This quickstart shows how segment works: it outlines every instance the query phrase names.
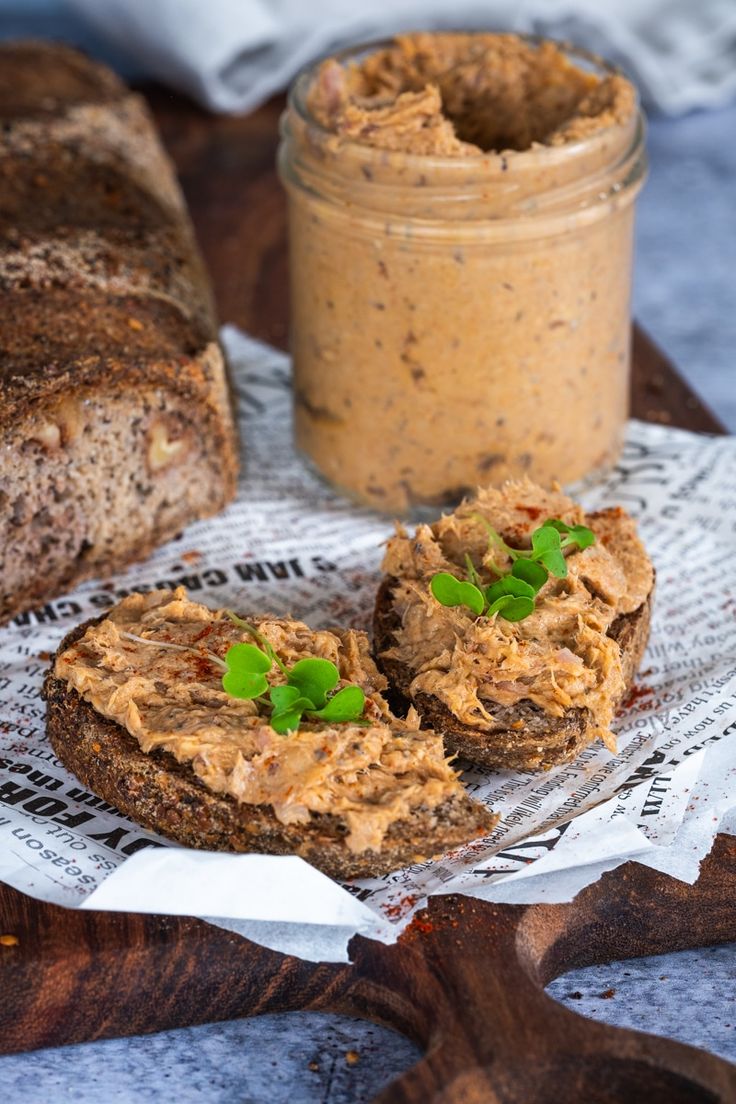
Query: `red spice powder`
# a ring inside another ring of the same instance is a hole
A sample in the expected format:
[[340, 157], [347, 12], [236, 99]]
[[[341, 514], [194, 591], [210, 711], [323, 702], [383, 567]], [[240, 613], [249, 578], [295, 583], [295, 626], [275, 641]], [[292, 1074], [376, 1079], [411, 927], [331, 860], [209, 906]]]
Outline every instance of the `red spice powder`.
[[622, 709], [630, 709], [635, 703], [651, 697], [656, 693], [652, 687], [637, 684], [632, 687], [626, 699], [622, 704]]
[[527, 514], [532, 521], [538, 519], [542, 512], [541, 508], [533, 506], [517, 503], [515, 508], [520, 511]]
[[411, 921], [406, 930], [407, 933], [419, 933], [424, 934], [429, 933], [435, 930], [432, 922], [424, 917], [416, 916]]

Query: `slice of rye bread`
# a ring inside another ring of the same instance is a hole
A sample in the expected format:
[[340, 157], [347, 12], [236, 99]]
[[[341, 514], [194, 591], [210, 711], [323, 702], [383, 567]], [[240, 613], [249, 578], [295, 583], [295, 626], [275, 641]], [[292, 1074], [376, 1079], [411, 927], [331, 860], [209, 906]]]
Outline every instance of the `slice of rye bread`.
[[[447, 851], [489, 832], [498, 818], [463, 793], [434, 809], [418, 808], [410, 818], [392, 824], [380, 851], [350, 852], [345, 843], [348, 828], [340, 816], [312, 813], [309, 824], [286, 826], [277, 819], [270, 806], [249, 805], [210, 791], [187, 764], [180, 764], [171, 754], [159, 750], [146, 754], [124, 727], [100, 714], [62, 679], [55, 677], [53, 660], [42, 690], [47, 703], [47, 735], [58, 758], [86, 787], [144, 827], [186, 846], [208, 850], [298, 855], [337, 880], [376, 876]], [[74, 629], [63, 639], [56, 654], [60, 654], [82, 637], [88, 627], [104, 618], [95, 618]]]
[[[374, 615], [374, 651], [377, 664], [389, 680], [394, 696], [391, 705], [399, 714], [412, 703], [421, 715], [422, 722], [443, 735], [446, 749], [472, 762], [500, 769], [547, 769], [572, 760], [580, 750], [591, 742], [591, 713], [585, 708], [569, 708], [562, 717], [552, 716], [530, 700], [523, 700], [512, 707], [484, 701], [484, 706], [493, 718], [492, 724], [482, 730], [463, 724], [438, 697], [424, 693], [410, 694], [414, 672], [403, 662], [381, 655], [396, 643], [394, 633], [401, 623], [393, 604], [392, 591], [398, 580], [388, 576], [381, 583], [377, 596]], [[608, 635], [617, 641], [621, 649], [625, 684], [624, 697], [630, 688], [640, 664], [649, 636], [653, 589], [643, 604], [632, 613], [621, 615], [611, 625]]]

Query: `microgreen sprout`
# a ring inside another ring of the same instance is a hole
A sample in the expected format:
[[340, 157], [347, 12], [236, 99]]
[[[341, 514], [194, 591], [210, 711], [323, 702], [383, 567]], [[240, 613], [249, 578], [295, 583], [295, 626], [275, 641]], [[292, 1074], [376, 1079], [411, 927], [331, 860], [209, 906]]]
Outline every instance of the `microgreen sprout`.
[[[283, 663], [268, 640], [256, 628], [227, 610], [228, 619], [247, 632], [258, 644], [239, 642], [230, 646], [223, 659], [204, 648], [177, 644], [144, 637], [125, 631], [120, 634], [122, 638], [138, 643], [203, 657], [223, 671], [222, 688], [232, 697], [244, 700], [257, 700], [265, 707], [271, 710], [269, 724], [281, 735], [297, 730], [304, 714], [310, 720], [318, 719], [332, 724], [345, 722], [368, 723], [363, 717], [366, 699], [363, 689], [353, 683], [333, 692], [339, 681], [339, 671], [335, 664], [323, 658], [307, 658], [297, 661], [290, 669]], [[286, 678], [286, 684], [270, 685], [266, 676], [276, 666]]]
[[[259, 644], [237, 643], [229, 648], [225, 656], [226, 672], [222, 680], [223, 689], [231, 696], [246, 700], [260, 699], [271, 711], [269, 723], [281, 735], [298, 729], [303, 716], [310, 720], [321, 720], [331, 723], [358, 721], [363, 715], [366, 700], [364, 691], [358, 685], [348, 685], [334, 692], [339, 680], [339, 671], [335, 664], [323, 658], [307, 658], [299, 660], [290, 669], [283, 664], [266, 638], [252, 626], [228, 611], [228, 616], [234, 623], [249, 633]], [[286, 684], [269, 686], [266, 676], [275, 664], [286, 678]]]
[[[566, 551], [587, 548], [595, 542], [595, 534], [583, 525], [570, 526], [558, 519], [549, 519], [531, 533], [531, 549], [515, 549], [509, 546], [484, 517], [475, 513], [472, 518], [484, 526], [488, 537], [489, 549], [484, 561], [487, 568], [499, 578], [486, 586], [469, 554], [465, 554], [467, 580], [459, 579], [447, 572], [436, 573], [431, 580], [429, 589], [438, 602], [448, 607], [464, 606], [477, 616], [499, 616], [511, 622], [523, 620], [534, 611], [538, 592], [551, 576], [564, 579], [567, 575]], [[494, 547], [504, 553], [512, 562], [509, 570], [498, 566], [490, 552]]]

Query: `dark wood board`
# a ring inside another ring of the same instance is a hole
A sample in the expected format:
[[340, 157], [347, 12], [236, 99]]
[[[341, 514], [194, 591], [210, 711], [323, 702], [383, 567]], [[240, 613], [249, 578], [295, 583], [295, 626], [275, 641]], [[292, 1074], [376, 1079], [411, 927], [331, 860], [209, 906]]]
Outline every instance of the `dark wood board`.
[[[272, 1011], [328, 1010], [370, 1018], [405, 1032], [425, 1049], [425, 1058], [381, 1093], [381, 1102], [502, 1102], [508, 1104], [647, 1101], [651, 1104], [736, 1100], [736, 1067], [696, 1049], [638, 1033], [607, 1027], [574, 1014], [545, 995], [545, 983], [576, 966], [736, 939], [736, 838], [721, 835], [692, 888], [632, 862], [606, 875], [566, 906], [496, 906], [457, 896], [435, 898], [393, 948], [354, 938], [352, 966], [310, 964], [266, 950], [226, 931], [192, 919], [69, 911], [44, 905], [0, 885], [0, 932], [19, 936], [17, 946], [0, 946], [0, 1053], [145, 1032]], [[167, 146], [176, 162], [215, 289], [221, 317], [278, 346], [286, 347], [288, 307], [285, 205], [273, 164], [282, 101], [276, 99], [248, 117], [215, 118], [159, 88], [146, 89]], [[645, 334], [635, 327], [632, 409], [637, 417], [717, 433], [724, 429]]]

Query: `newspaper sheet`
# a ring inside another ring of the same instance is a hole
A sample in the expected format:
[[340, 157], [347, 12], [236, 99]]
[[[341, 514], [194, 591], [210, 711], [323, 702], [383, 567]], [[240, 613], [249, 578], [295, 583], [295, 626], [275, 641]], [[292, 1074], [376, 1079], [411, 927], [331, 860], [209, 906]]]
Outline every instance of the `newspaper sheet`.
[[56, 759], [45, 737], [41, 682], [51, 654], [70, 627], [101, 612], [133, 590], [185, 585], [195, 600], [244, 612], [292, 614], [315, 626], [338, 624], [369, 628], [383, 543], [391, 531], [391, 520], [347, 503], [311, 473], [293, 450], [290, 428], [290, 373], [288, 357], [228, 327], [222, 332], [232, 360], [246, 460], [237, 500], [218, 518], [195, 524], [145, 562], [112, 579], [94, 580], [0, 628], [0, 879], [33, 897], [66, 906], [202, 915], [270, 946], [309, 958], [342, 960], [354, 931], [391, 942], [430, 893], [460, 892], [499, 901], [565, 901], [604, 872], [631, 858], [692, 882], [726, 812], [736, 803], [736, 439], [705, 437], [649, 423], [630, 422], [622, 458], [607, 480], [579, 492], [587, 508], [621, 504], [635, 516], [658, 573], [651, 641], [635, 688], [617, 720], [615, 755], [598, 743], [582, 751], [574, 762], [545, 773], [504, 772], [468, 766], [463, 779], [471, 794], [501, 814], [493, 834], [441, 858], [344, 887], [295, 858], [201, 853], [181, 848], [141, 828], [82, 786]]

